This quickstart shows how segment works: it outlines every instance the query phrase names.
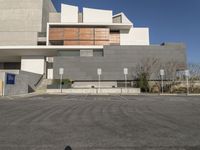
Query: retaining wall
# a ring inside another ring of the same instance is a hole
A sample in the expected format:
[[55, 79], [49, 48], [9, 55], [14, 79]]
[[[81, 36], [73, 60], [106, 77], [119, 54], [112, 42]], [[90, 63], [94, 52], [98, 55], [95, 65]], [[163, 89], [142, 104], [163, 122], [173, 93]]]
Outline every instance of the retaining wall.
[[[82, 94], [99, 95], [114, 94], [121, 95], [119, 94], [124, 95], [137, 95], [141, 93], [140, 89], [138, 88], [130, 88], [126, 89], [120, 88], [101, 88], [100, 90], [95, 88], [87, 89], [79, 89], [75, 88], [77, 89], [64, 89], [63, 88], [62, 93], [69, 94]], [[47, 89], [47, 93], [61, 93], [61, 90], [59, 89]]]

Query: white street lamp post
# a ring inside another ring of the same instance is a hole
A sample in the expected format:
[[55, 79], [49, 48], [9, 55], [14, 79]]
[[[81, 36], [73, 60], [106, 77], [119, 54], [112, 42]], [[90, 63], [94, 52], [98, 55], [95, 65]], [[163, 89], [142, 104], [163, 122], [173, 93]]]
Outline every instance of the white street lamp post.
[[62, 83], [64, 71], [64, 68], [59, 68], [60, 81], [60, 90], [62, 94]]
[[187, 95], [189, 95], [189, 78], [190, 74], [189, 70], [185, 70], [186, 81], [187, 91]]
[[163, 80], [165, 73], [164, 69], [162, 69], [160, 70], [161, 82], [161, 92], [163, 95], [163, 87], [164, 85]]
[[100, 82], [101, 82], [102, 69], [100, 68], [97, 69], [98, 81], [98, 87], [100, 93], [101, 84]]
[[125, 80], [125, 88], [127, 92], [127, 78], [128, 72], [128, 68], [124, 68], [124, 72]]

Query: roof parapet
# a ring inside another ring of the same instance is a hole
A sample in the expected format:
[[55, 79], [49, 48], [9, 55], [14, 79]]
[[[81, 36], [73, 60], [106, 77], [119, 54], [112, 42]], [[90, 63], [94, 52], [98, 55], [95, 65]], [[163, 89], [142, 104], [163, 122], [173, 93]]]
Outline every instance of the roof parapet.
[[126, 16], [123, 12], [120, 13], [113, 16], [113, 11], [111, 10], [96, 9], [90, 8], [83, 8], [83, 12], [81, 13], [80, 14], [78, 6], [74, 6], [65, 4], [61, 4], [61, 23], [102, 23], [109, 24], [113, 23], [122, 24], [128, 24], [133, 25], [133, 24]]

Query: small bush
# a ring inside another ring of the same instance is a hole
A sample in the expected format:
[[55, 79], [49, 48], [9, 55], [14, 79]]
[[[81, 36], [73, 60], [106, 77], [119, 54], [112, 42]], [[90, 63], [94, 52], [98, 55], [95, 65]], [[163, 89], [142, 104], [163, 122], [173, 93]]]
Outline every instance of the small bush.
[[172, 93], [176, 93], [180, 94], [187, 93], [187, 88], [185, 87], [180, 87], [172, 90]]
[[190, 87], [190, 93], [192, 93], [196, 94], [200, 93], [200, 87]]
[[[62, 82], [63, 87], [71, 87], [72, 83], [73, 82], [68, 79], [63, 79]], [[60, 84], [60, 79], [54, 79], [52, 84], [55, 85], [59, 86]]]
[[136, 86], [141, 89], [142, 92], [149, 92], [149, 87], [148, 78], [148, 74], [146, 73], [142, 73], [140, 74], [139, 74], [137, 79]]
[[160, 87], [157, 83], [151, 87], [151, 92], [154, 93], [159, 93], [160, 91]]

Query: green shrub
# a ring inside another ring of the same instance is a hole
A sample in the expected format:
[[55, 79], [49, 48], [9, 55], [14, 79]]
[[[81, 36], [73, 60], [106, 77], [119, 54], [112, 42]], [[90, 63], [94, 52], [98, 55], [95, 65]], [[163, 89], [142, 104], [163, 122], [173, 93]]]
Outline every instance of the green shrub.
[[149, 75], [146, 73], [142, 73], [138, 74], [138, 76], [136, 80], [137, 82], [136, 81], [136, 86], [141, 89], [142, 92], [149, 92], [149, 88], [148, 77]]
[[[72, 83], [72, 81], [68, 79], [63, 79], [62, 81], [62, 85], [66, 87], [71, 87]], [[60, 85], [60, 79], [54, 79], [52, 84], [55, 85]]]

